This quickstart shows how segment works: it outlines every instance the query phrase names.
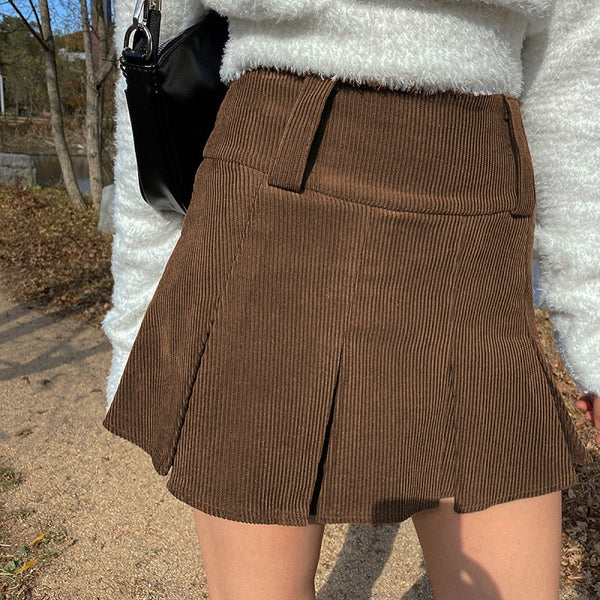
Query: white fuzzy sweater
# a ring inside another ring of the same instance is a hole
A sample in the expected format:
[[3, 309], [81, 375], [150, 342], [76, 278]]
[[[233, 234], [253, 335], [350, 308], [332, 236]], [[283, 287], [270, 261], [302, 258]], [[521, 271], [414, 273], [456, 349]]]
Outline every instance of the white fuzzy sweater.
[[[478, 93], [504, 93], [519, 97], [535, 171], [538, 202], [535, 251], [540, 267], [540, 289], [543, 306], [551, 312], [559, 350], [570, 372], [582, 391], [600, 392], [600, 130], [600, 0], [203, 0], [164, 0], [163, 5], [163, 41], [193, 22], [208, 6], [229, 17], [230, 33], [220, 76], [228, 83], [246, 70], [261, 66], [309, 70], [331, 77], [359, 81], [373, 80], [398, 90], [417, 86], [433, 91], [448, 89]], [[138, 191], [135, 161], [122, 81], [118, 82], [113, 256], [114, 304], [102, 326], [114, 347], [113, 361], [107, 388], [107, 399], [110, 404], [147, 306], [180, 233], [181, 216], [157, 212], [145, 204]], [[115, 0], [118, 48], [131, 18], [134, 0]]]

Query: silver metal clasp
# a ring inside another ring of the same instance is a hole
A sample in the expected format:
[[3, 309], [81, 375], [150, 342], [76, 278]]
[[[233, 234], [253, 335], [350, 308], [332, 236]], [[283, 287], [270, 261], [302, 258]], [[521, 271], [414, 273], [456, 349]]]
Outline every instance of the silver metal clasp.
[[132, 51], [136, 33], [140, 32], [144, 37], [146, 41], [146, 51], [142, 57], [146, 60], [150, 59], [153, 53], [153, 41], [151, 33], [147, 26], [148, 10], [161, 10], [162, 0], [137, 0], [134, 10], [131, 24], [126, 31], [124, 41], [124, 47], [123, 51], [127, 50]]
[[140, 23], [145, 24], [149, 7], [149, 4], [147, 0], [137, 0], [134, 10], [132, 19], [133, 23], [133, 26], [137, 27]]

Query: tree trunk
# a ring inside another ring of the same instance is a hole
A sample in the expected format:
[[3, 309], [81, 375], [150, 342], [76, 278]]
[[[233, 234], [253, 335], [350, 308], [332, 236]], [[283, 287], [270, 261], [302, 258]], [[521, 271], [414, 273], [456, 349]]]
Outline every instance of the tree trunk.
[[40, 16], [43, 39], [45, 43], [44, 51], [45, 71], [51, 118], [51, 125], [54, 142], [61, 170], [63, 181], [72, 204], [79, 210], [83, 210], [86, 206], [78, 186], [71, 159], [67, 145], [64, 130], [62, 112], [58, 82], [54, 41], [51, 26], [48, 4], [48, 0], [39, 0]]
[[90, 183], [90, 190], [92, 201], [95, 207], [99, 209], [101, 200], [103, 183], [102, 178], [102, 142], [101, 119], [102, 111], [101, 94], [97, 87], [88, 74], [86, 85], [86, 113], [85, 124], [86, 146]]
[[[93, 204], [99, 209], [102, 193], [102, 131], [104, 84], [114, 65], [114, 42], [112, 38], [112, 28], [106, 22], [101, 0], [92, 0], [90, 7], [91, 11], [91, 24], [86, 0], [80, 0], [81, 18], [84, 42], [86, 73], [86, 143], [90, 180], [90, 188]], [[96, 36], [93, 44], [92, 35]]]

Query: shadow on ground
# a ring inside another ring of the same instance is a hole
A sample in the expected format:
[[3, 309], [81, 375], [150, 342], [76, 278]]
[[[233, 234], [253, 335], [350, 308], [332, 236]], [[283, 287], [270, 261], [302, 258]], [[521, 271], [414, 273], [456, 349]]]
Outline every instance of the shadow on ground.
[[[386, 587], [386, 581], [378, 581], [387, 577], [386, 569], [394, 553], [394, 547], [398, 537], [406, 537], [409, 524], [405, 523], [401, 526], [394, 524], [372, 526], [364, 525], [349, 525], [342, 546], [335, 563], [324, 584], [317, 593], [317, 600], [370, 600], [374, 597], [374, 590], [378, 585]], [[415, 556], [414, 545], [417, 541], [412, 539], [413, 549], [406, 561], [412, 564], [412, 569], [404, 574], [401, 590], [398, 581], [390, 584], [389, 597], [401, 600], [429, 600], [433, 597], [428, 577], [424, 571], [424, 563]], [[420, 572], [409, 589], [410, 579]]]

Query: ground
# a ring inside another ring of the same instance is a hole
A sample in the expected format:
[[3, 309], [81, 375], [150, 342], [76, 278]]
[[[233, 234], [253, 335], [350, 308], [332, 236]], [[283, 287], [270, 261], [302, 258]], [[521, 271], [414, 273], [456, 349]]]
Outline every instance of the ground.
[[[143, 451], [105, 431], [101, 425], [105, 409], [104, 391], [111, 349], [98, 324], [110, 305], [110, 235], [95, 231], [95, 213], [71, 210], [61, 191], [32, 189], [0, 189], [0, 486], [0, 600], [122, 600], [207, 598], [206, 588], [189, 507], [171, 497]], [[317, 578], [318, 600], [426, 600], [432, 598], [415, 532], [409, 521], [399, 526], [327, 525]], [[582, 438], [588, 443], [593, 463], [580, 471], [581, 485], [563, 493], [563, 543], [562, 600], [591, 600], [600, 596], [598, 565], [600, 561], [600, 450], [591, 442], [592, 430], [572, 405], [578, 393], [553, 348], [551, 326], [544, 312], [537, 311], [538, 326], [556, 379]]]

